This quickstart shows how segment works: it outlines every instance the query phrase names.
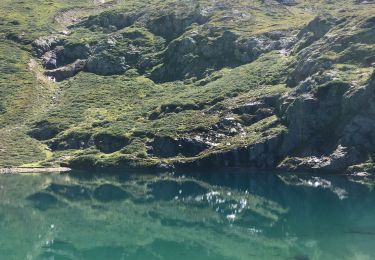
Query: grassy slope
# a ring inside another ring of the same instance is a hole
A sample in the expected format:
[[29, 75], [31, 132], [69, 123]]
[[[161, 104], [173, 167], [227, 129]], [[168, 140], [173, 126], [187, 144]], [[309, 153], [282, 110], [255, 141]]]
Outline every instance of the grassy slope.
[[[167, 114], [157, 120], [148, 120], [148, 116], [153, 112], [160, 110], [161, 105], [174, 105], [182, 107], [188, 104], [204, 109], [221, 100], [225, 104], [226, 100], [237, 96], [249, 98], [263, 94], [287, 91], [284, 84], [287, 63], [289, 58], [277, 53], [270, 53], [249, 64], [232, 69], [225, 69], [216, 72], [208, 79], [209, 83], [203, 86], [190, 81], [157, 84], [131, 70], [123, 75], [102, 77], [89, 73], [80, 73], [75, 77], [59, 83], [50, 82], [43, 77], [41, 66], [30, 53], [30, 42], [39, 36], [46, 35], [65, 29], [72, 19], [106, 10], [117, 10], [164, 9], [176, 1], [122, 1], [110, 7], [96, 4], [92, 1], [65, 1], [61, 0], [45, 1], [18, 1], [3, 0], [0, 5], [0, 166], [13, 165], [57, 163], [62, 159], [84, 154], [93, 154], [97, 157], [115, 161], [119, 158], [143, 160], [146, 155], [147, 134], [154, 134], [176, 136], [198, 127], [206, 127], [219, 121], [217, 115], [206, 114], [199, 110], [184, 110], [179, 113]], [[239, 1], [228, 1], [237, 18], [241, 12], [243, 18], [222, 20], [223, 13], [218, 11], [211, 23], [212, 26], [223, 27], [237, 31], [244, 37], [278, 29], [297, 29], [320, 13], [342, 16], [347, 15], [341, 9], [354, 15], [365, 17], [373, 12], [373, 5], [354, 6], [351, 1], [299, 1], [299, 5], [292, 7], [285, 7], [270, 1]], [[43, 143], [30, 138], [25, 134], [31, 122], [44, 119], [62, 124], [66, 131], [60, 134], [57, 138], [73, 133], [86, 132], [90, 133], [109, 132], [125, 136], [139, 136], [125, 149], [114, 154], [102, 154], [92, 149], [84, 150], [71, 150], [51, 153]], [[84, 31], [73, 36], [79, 41], [100, 38], [101, 34]], [[184, 7], [181, 3], [176, 7], [181, 9], [201, 5], [211, 5], [205, 1], [191, 1]], [[18, 44], [5, 38], [16, 34], [24, 44]], [[110, 127], [93, 127], [96, 122], [111, 122]], [[248, 142], [252, 142], [256, 136], [249, 130]], [[370, 72], [355, 66], [359, 70], [367, 75]], [[153, 163], [156, 159], [151, 158], [144, 163]]]

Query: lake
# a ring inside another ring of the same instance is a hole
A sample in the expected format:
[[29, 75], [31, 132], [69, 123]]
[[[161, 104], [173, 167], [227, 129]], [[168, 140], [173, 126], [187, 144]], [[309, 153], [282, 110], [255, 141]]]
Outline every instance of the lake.
[[297, 260], [320, 259], [375, 259], [375, 192], [369, 184], [343, 176], [323, 176], [254, 172], [244, 169], [224, 169], [226, 170], [197, 171], [169, 174], [150, 174], [131, 172], [112, 173], [108, 172], [97, 173], [39, 174], [0, 175], [0, 259], [168, 259], [286, 259]]

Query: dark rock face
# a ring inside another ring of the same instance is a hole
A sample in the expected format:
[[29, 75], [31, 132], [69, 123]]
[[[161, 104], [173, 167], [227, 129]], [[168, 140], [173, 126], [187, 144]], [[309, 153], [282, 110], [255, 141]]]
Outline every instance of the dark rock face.
[[177, 80], [194, 77], [201, 78], [212, 71], [226, 67], [235, 67], [255, 60], [260, 54], [268, 52], [272, 50], [285, 48], [290, 45], [291, 38], [282, 32], [275, 38], [276, 34], [264, 34], [245, 39], [241, 38], [235, 33], [230, 31], [226, 31], [219, 33], [213, 29], [209, 31], [208, 35], [204, 35], [198, 31], [189, 32], [170, 43], [163, 54], [163, 66], [159, 67], [152, 71], [151, 78], [157, 82], [161, 82]]
[[289, 85], [294, 87], [300, 82], [318, 72], [331, 67], [332, 63], [329, 59], [325, 59], [320, 57], [319, 46], [324, 44], [321, 42], [319, 42], [328, 32], [335, 25], [336, 21], [333, 19], [328, 19], [320, 17], [317, 17], [311, 21], [305, 28], [301, 30], [297, 36], [298, 41], [294, 47], [294, 52], [298, 53], [297, 57], [298, 57], [297, 62], [294, 66], [294, 70], [290, 74], [287, 81]]
[[[227, 151], [220, 151], [192, 161], [177, 164], [178, 167], [227, 167], [246, 166], [261, 169], [272, 169], [276, 167], [290, 171], [326, 172], [343, 173], [352, 165], [359, 164], [367, 160], [368, 156], [375, 152], [375, 108], [374, 75], [365, 87], [355, 88], [346, 82], [332, 81], [319, 85], [314, 80], [301, 83], [297, 88], [277, 100], [269, 102], [278, 108], [269, 113], [277, 113], [283, 123], [289, 131], [264, 138], [257, 143], [247, 146], [235, 148]], [[268, 108], [263, 100], [256, 100], [235, 107], [230, 110], [243, 116], [255, 114]], [[231, 122], [227, 120], [223, 124]]]
[[192, 162], [179, 163], [177, 167], [181, 168], [200, 167], [198, 168], [221, 167], [251, 167], [259, 169], [271, 169], [275, 168], [280, 160], [285, 155], [280, 148], [284, 139], [284, 134], [280, 134], [278, 135], [272, 136], [251, 145], [243, 147], [239, 147], [231, 150], [210, 154], [206, 157], [200, 158]]
[[74, 43], [68, 43], [64, 45], [63, 52], [62, 54], [65, 62], [69, 63], [78, 59], [80, 60], [84, 60], [88, 58], [91, 54], [91, 46], [88, 44]]
[[369, 154], [373, 153], [375, 141], [375, 116], [373, 109], [375, 102], [373, 90], [375, 86], [371, 79], [366, 87], [358, 88], [354, 90], [347, 84], [335, 82], [331, 82], [313, 90], [309, 90], [311, 95], [307, 97], [303, 95], [294, 100], [286, 110], [285, 114], [290, 135], [295, 138], [289, 140], [294, 143], [298, 151], [293, 153], [297, 156], [288, 159], [279, 166], [284, 169], [303, 171], [321, 171], [342, 172], [346, 171], [349, 166], [364, 162]]
[[57, 137], [48, 143], [50, 148], [53, 150], [81, 149], [96, 146], [101, 152], [106, 153], [112, 153], [120, 150], [129, 144], [129, 139], [125, 137], [109, 133], [100, 133], [93, 136], [89, 133], [83, 132], [81, 133], [77, 132], [73, 132], [62, 136]]
[[196, 23], [200, 25], [208, 21], [209, 17], [203, 15], [197, 12], [192, 12], [194, 13], [189, 13], [184, 15], [182, 14], [166, 14], [156, 18], [149, 21], [147, 26], [151, 32], [152, 32], [156, 35], [160, 36], [167, 40], [168, 42], [178, 37], [183, 34], [183, 33], [191, 24]]
[[333, 153], [327, 156], [323, 156], [319, 157], [312, 156], [303, 158], [295, 157], [289, 158], [280, 164], [278, 168], [283, 169], [297, 171], [305, 171], [312, 172], [310, 171], [323, 172], [344, 172], [350, 166], [358, 163], [362, 161], [363, 157], [359, 153], [359, 152], [352, 148], [350, 149], [343, 147], [340, 145]]
[[64, 129], [64, 127], [57, 124], [50, 123], [49, 121], [44, 120], [34, 124], [32, 127], [32, 130], [28, 132], [28, 135], [38, 140], [48, 140], [54, 137], [60, 132]]
[[34, 54], [41, 58], [43, 65], [46, 70], [45, 75], [53, 80], [57, 81], [61, 81], [74, 76], [78, 73], [83, 70], [86, 64], [86, 60], [91, 53], [91, 47], [87, 44], [75, 44], [67, 43], [65, 39], [60, 36], [51, 36], [49, 37], [43, 37], [39, 38], [32, 43], [33, 50]]
[[299, 46], [300, 49], [306, 47], [316, 41], [322, 37], [334, 26], [335, 20], [321, 17], [318, 16], [309, 23], [307, 25], [304, 29], [301, 30], [297, 36], [303, 42]]
[[57, 46], [62, 44], [64, 40], [59, 36], [52, 35], [52, 36], [41, 37], [36, 40], [32, 43], [33, 50], [37, 56], [41, 57], [41, 56], [47, 52], [52, 50], [53, 49]]
[[[34, 53], [41, 58], [46, 69], [51, 70], [46, 73], [59, 81], [72, 77], [81, 70], [82, 66], [77, 66], [78, 61], [87, 60], [86, 65], [81, 64], [86, 71], [101, 75], [108, 75], [121, 74], [132, 68], [148, 76], [153, 80], [159, 82], [165, 82], [190, 78], [202, 78], [215, 70], [225, 67], [234, 67], [251, 62], [262, 54], [270, 51], [290, 48], [294, 40], [290, 32], [284, 31], [269, 32], [247, 38], [242, 37], [238, 34], [228, 30], [223, 32], [221, 29], [206, 25], [210, 20], [210, 12], [202, 12], [189, 7], [182, 13], [167, 12], [162, 14], [146, 13], [142, 12], [127, 14], [119, 12], [105, 12], [97, 16], [92, 16], [71, 28], [85, 27], [94, 30], [103, 30], [108, 33], [113, 32], [109, 37], [98, 42], [94, 41], [86, 44], [68, 42], [69, 37], [55, 36], [38, 38], [33, 44]], [[142, 26], [135, 30], [129, 26], [136, 24]], [[193, 25], [197, 30], [191, 30]]]
[[60, 46], [54, 49], [54, 51], [49, 51], [45, 53], [42, 57], [42, 61], [44, 65], [45, 68], [50, 70], [55, 69], [58, 67], [58, 60], [60, 63], [60, 58], [62, 54], [63, 48], [64, 47]]
[[59, 138], [58, 138], [54, 140], [49, 143], [49, 147], [53, 150], [58, 150], [77, 149], [81, 149], [86, 148], [92, 145], [90, 138], [91, 138], [91, 134], [87, 133], [71, 133]]
[[94, 190], [93, 195], [94, 198], [99, 201], [102, 202], [118, 201], [126, 199], [129, 197], [129, 194], [121, 188], [111, 184], [103, 184]]
[[50, 70], [56, 69], [70, 64], [78, 61], [87, 59], [91, 53], [91, 47], [87, 44], [72, 44], [68, 43], [64, 45], [59, 45], [54, 47], [50, 50], [44, 53], [41, 58], [45, 69]]
[[170, 137], [166, 137], [156, 136], [151, 144], [152, 149], [148, 153], [161, 157], [172, 157], [176, 156], [180, 154], [184, 156], [194, 156], [198, 154], [210, 146], [198, 137], [194, 138], [183, 138], [175, 139]]
[[[343, 130], [342, 136], [340, 141], [344, 145], [348, 145], [365, 148], [366, 149], [372, 151], [374, 150], [375, 140], [375, 118], [372, 114], [370, 118], [363, 115], [359, 115], [353, 118], [353, 119]], [[374, 109], [374, 106], [371, 106], [371, 109]], [[369, 113], [370, 113], [374, 110], [370, 110]]]
[[279, 104], [280, 95], [272, 95], [268, 96], [265, 96], [248, 102], [244, 104], [238, 105], [232, 108], [231, 107], [231, 112], [235, 114], [240, 115], [241, 122], [246, 126], [251, 125], [261, 120], [276, 114], [276, 111]]
[[225, 66], [225, 65], [232, 66], [238, 65], [237, 61], [233, 59], [234, 55], [234, 43], [238, 36], [231, 32], [227, 31], [220, 36], [213, 39], [203, 36], [198, 33], [193, 33], [170, 43], [167, 48], [164, 54], [164, 65], [156, 70], [152, 72], [151, 78], [157, 82], [170, 81], [186, 78], [190, 78], [194, 76], [202, 78], [207, 68], [213, 69]]
[[114, 36], [98, 43], [94, 49], [92, 55], [88, 58], [86, 68], [87, 71], [100, 75], [107, 75], [120, 74], [131, 68], [137, 69], [141, 71], [151, 67], [159, 62], [155, 54], [163, 48], [165, 42], [160, 38], [150, 38], [151, 36], [142, 31], [135, 30], [114, 35]]
[[75, 26], [78, 26], [76, 27], [83, 26], [92, 30], [97, 30], [95, 29], [101, 28], [110, 31], [114, 31], [127, 27], [131, 26], [138, 18], [142, 16], [142, 13], [137, 13], [127, 14], [116, 12], [112, 12], [108, 11], [110, 12], [105, 12], [98, 16], [91, 16], [87, 19]]
[[5, 113], [6, 111], [6, 110], [5, 106], [1, 103], [0, 104], [0, 115]]
[[78, 73], [84, 69], [86, 62], [85, 60], [78, 60], [73, 63], [69, 65], [62, 67], [56, 68], [58, 69], [50, 70], [46, 71], [45, 74], [48, 77], [50, 77], [55, 80], [59, 82], [74, 76]]
[[108, 133], [100, 133], [93, 137], [95, 146], [102, 152], [105, 153], [112, 153], [120, 150], [129, 143], [128, 139], [122, 136], [119, 136]]
[[[295, 142], [305, 149], [319, 149], [321, 147], [329, 148], [330, 141], [334, 141], [330, 137], [335, 134], [332, 130], [341, 121], [342, 111], [342, 102], [344, 94], [350, 87], [347, 83], [337, 82], [330, 82], [312, 91], [299, 95], [289, 94], [284, 100], [284, 104], [282, 104], [282, 110], [284, 110], [284, 117], [285, 123], [288, 127], [290, 135], [295, 137]], [[310, 144], [315, 147], [309, 146]]]

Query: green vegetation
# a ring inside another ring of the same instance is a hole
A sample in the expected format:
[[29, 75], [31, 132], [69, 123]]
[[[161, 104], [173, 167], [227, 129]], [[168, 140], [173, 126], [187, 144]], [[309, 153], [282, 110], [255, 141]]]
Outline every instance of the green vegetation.
[[[273, 1], [174, 1], [111, 1], [104, 3], [89, 0], [79, 1], [16, 1], [4, 0], [0, 5], [0, 166], [43, 165], [68, 165], [81, 167], [106, 166], [147, 166], [184, 160], [190, 160], [252, 144], [276, 134], [287, 132], [287, 127], [280, 120], [278, 103], [262, 109], [269, 109], [262, 116], [234, 114], [233, 108], [264, 97], [284, 95], [291, 91], [288, 82], [295, 72], [293, 80], [299, 82], [301, 62], [308, 58], [332, 64], [318, 76], [323, 79], [328, 76], [347, 85], [363, 86], [373, 71], [371, 65], [374, 61], [374, 27], [370, 16], [375, 9], [374, 4], [362, 5], [348, 0], [334, 1], [298, 1], [296, 5], [289, 6]], [[88, 60], [84, 70], [60, 82], [55, 82], [44, 75], [43, 58], [35, 56], [32, 43], [39, 37], [53, 35], [61, 38], [64, 49], [59, 67], [80, 59]], [[189, 158], [177, 154], [165, 160], [152, 153], [150, 147], [156, 135], [176, 139], [203, 136], [215, 145]], [[297, 33], [317, 15], [330, 16], [339, 25], [328, 28], [330, 36], [319, 41], [320, 35], [312, 29], [298, 39]], [[233, 118], [242, 126], [237, 129], [216, 130], [224, 118]], [[212, 135], [216, 131], [223, 131], [223, 137], [217, 138]], [[343, 37], [351, 46], [342, 47]]]

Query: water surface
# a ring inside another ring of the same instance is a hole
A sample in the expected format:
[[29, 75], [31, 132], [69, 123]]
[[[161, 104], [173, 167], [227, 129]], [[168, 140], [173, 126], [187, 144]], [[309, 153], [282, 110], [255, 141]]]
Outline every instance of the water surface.
[[117, 176], [107, 172], [94, 176], [89, 173], [9, 175], [0, 175], [0, 259], [192, 259], [293, 259], [297, 260], [318, 259], [375, 259], [375, 193], [370, 186], [361, 184], [342, 176], [293, 176], [289, 174], [253, 173], [243, 169], [230, 169], [220, 171], [151, 175], [124, 172]]

